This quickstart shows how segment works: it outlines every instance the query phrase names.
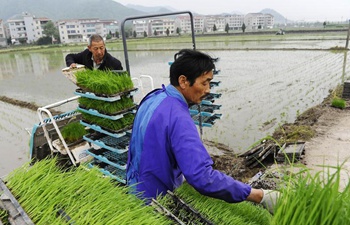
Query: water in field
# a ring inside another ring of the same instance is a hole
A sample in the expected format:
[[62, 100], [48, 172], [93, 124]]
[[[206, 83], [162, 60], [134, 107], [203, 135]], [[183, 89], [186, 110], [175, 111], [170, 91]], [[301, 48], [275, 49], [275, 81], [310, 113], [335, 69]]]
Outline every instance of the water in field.
[[[223, 106], [217, 112], [223, 115], [212, 128], [203, 128], [203, 139], [226, 145], [236, 153], [246, 151], [250, 145], [274, 131], [279, 124], [294, 121], [297, 115], [318, 104], [329, 94], [329, 90], [340, 84], [350, 76], [350, 66], [348, 61], [345, 68], [345, 77], [343, 71], [344, 53], [335, 53], [323, 50], [282, 50], [277, 48], [291, 46], [298, 48], [327, 48], [342, 44], [339, 40], [328, 41], [293, 41], [293, 43], [264, 43], [265, 47], [272, 50], [245, 50], [250, 47], [255, 48], [263, 45], [253, 41], [245, 43], [243, 48], [239, 49], [235, 46], [227, 49], [227, 43], [203, 43], [197, 44], [198, 50], [202, 49], [214, 57], [220, 57], [216, 65], [221, 72], [214, 77], [214, 81], [221, 81], [220, 85], [211, 91], [223, 94], [215, 103]], [[74, 96], [75, 85], [62, 75], [61, 69], [65, 67], [64, 57], [70, 50], [47, 50], [43, 52], [19, 52], [0, 54], [0, 94], [12, 98], [35, 103], [42, 106]], [[33, 124], [39, 121], [35, 112], [12, 106], [6, 103], [0, 102], [0, 176], [4, 175], [28, 159], [29, 135], [25, 128], [31, 128]], [[154, 87], [158, 87], [162, 84], [168, 84], [169, 62], [173, 60], [174, 50], [153, 50], [129, 51], [130, 72], [132, 77], [137, 78], [141, 75], [150, 75], [153, 79]], [[120, 59], [126, 67], [123, 51], [111, 49], [110, 53]], [[146, 89], [139, 91], [139, 95], [134, 99], [139, 100], [142, 94], [150, 90], [149, 79], [142, 79]], [[159, 48], [178, 49], [182, 47], [177, 44], [173, 46], [158, 46]], [[66, 111], [70, 107], [75, 108], [75, 104], [61, 108]], [[191, 48], [190, 44], [184, 47]]]

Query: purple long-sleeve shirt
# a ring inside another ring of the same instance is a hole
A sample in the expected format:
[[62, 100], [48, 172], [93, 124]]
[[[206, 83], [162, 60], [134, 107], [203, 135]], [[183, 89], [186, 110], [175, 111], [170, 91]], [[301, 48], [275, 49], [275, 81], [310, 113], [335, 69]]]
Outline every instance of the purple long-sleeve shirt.
[[144, 102], [140, 105], [134, 122], [129, 149], [129, 155], [127, 169], [127, 183], [133, 187], [134, 191], [142, 193], [142, 197], [147, 199], [154, 198], [160, 194], [166, 194], [167, 190], [172, 191], [181, 185], [185, 177], [187, 182], [195, 188], [201, 194], [224, 200], [228, 202], [240, 202], [246, 199], [251, 191], [251, 187], [241, 182], [237, 181], [221, 172], [212, 168], [213, 161], [204, 146], [199, 136], [198, 131], [190, 115], [187, 103], [182, 94], [173, 86], [169, 85], [161, 90], [155, 92], [148, 96]]

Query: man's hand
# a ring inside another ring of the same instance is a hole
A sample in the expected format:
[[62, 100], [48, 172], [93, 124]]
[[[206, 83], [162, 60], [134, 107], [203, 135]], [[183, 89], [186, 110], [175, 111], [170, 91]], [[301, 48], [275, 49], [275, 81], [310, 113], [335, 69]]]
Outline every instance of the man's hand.
[[277, 201], [280, 196], [280, 192], [279, 192], [275, 190], [263, 190], [262, 188], [263, 193], [263, 197], [260, 203], [261, 204], [272, 214], [274, 213], [274, 209], [276, 205]]
[[70, 66], [70, 68], [76, 68], [77, 67], [76, 63], [72, 63]]

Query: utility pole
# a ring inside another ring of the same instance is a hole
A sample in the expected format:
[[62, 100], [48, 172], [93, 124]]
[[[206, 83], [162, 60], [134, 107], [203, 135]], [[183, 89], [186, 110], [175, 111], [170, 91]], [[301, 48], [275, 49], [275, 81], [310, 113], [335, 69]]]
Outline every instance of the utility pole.
[[348, 49], [349, 40], [350, 34], [350, 19], [349, 21], [349, 25], [347, 35], [346, 44], [345, 49]]

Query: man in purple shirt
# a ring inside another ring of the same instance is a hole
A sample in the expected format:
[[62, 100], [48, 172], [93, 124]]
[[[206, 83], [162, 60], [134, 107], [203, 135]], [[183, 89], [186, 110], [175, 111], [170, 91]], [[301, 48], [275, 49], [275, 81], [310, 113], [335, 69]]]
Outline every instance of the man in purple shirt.
[[255, 189], [248, 185], [234, 179], [219, 171], [212, 168], [213, 162], [201, 140], [196, 127], [189, 113], [189, 106], [200, 103], [210, 92], [210, 82], [213, 78], [213, 71], [215, 67], [212, 58], [208, 55], [195, 50], [183, 49], [175, 55], [175, 59], [170, 68], [170, 84], [148, 94], [140, 104], [138, 111], [135, 117], [129, 149], [129, 153], [127, 169], [127, 183], [133, 188], [134, 192], [141, 194], [141, 197], [149, 201], [151, 198], [155, 198], [159, 195], [165, 195], [168, 190], [172, 191], [183, 183], [184, 179], [199, 192], [204, 195], [220, 199], [232, 203], [240, 202], [246, 200], [271, 206], [275, 204], [278, 196], [277, 191]]

